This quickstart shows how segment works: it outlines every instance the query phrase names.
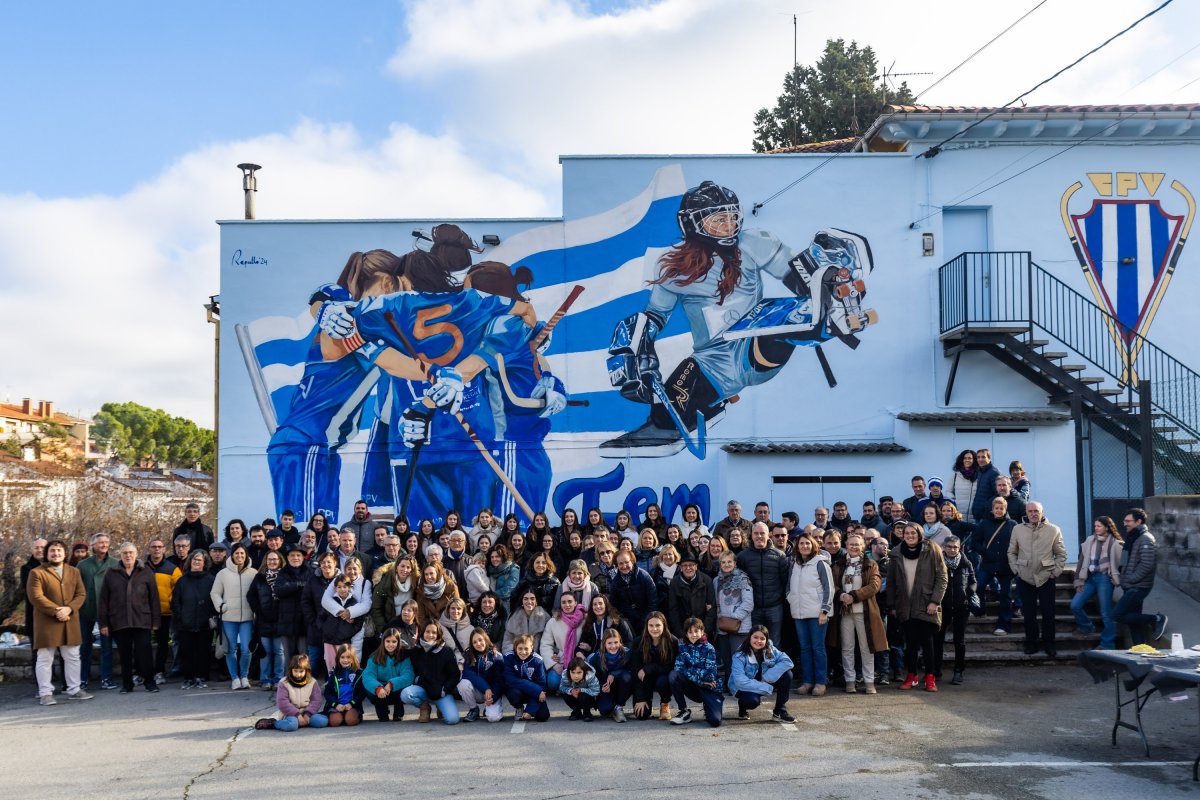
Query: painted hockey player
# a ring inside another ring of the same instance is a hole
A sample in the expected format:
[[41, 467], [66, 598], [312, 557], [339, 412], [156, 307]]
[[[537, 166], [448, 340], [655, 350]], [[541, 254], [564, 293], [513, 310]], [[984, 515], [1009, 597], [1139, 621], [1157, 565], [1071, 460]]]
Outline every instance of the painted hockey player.
[[[688, 445], [698, 457], [703, 457], [703, 431], [707, 424], [720, 418], [729, 399], [748, 386], [760, 385], [778, 374], [797, 346], [814, 346], [836, 337], [856, 347], [855, 334], [875, 318], [860, 307], [873, 261], [869, 245], [863, 236], [835, 229], [821, 230], [805, 250], [795, 254], [770, 232], [744, 229], [741, 206], [735, 192], [706, 180], [683, 195], [677, 217], [683, 240], [661, 257], [646, 309], [620, 321], [613, 332], [608, 361], [609, 380], [628, 400], [650, 404], [649, 418], [641, 427], [601, 444], [601, 455], [617, 458], [672, 455]], [[693, 338], [693, 351], [663, 381], [654, 342], [681, 305]], [[777, 277], [793, 294], [780, 315], [778, 306], [763, 307], [763, 276]], [[756, 332], [755, 317], [768, 309], [773, 316], [769, 334]]]

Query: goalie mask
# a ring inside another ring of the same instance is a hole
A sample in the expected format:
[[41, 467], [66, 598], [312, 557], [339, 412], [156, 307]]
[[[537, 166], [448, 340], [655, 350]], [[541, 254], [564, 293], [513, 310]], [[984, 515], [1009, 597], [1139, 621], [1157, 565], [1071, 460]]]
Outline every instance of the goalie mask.
[[689, 189], [683, 196], [678, 213], [678, 224], [685, 240], [696, 241], [715, 247], [730, 247], [735, 245], [742, 226], [742, 211], [737, 195], [731, 190], [709, 181], [704, 181], [699, 186]]

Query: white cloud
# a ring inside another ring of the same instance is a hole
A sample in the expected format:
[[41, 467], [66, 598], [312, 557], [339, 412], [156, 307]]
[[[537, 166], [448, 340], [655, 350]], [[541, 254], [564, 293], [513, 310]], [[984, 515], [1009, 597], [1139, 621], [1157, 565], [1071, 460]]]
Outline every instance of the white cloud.
[[546, 213], [555, 204], [534, 191], [475, 162], [453, 138], [429, 136], [397, 123], [380, 144], [364, 145], [351, 126], [304, 123], [287, 133], [216, 144], [181, 157], [176, 163], [120, 196], [45, 200], [31, 195], [0, 196], [0, 272], [4, 284], [6, 330], [19, 332], [7, 341], [2, 391], [15, 399], [28, 394], [57, 401], [59, 409], [91, 415], [106, 400], [135, 400], [212, 425], [212, 329], [201, 306], [218, 288], [218, 230], [213, 220], [241, 216], [240, 176], [234, 165], [249, 158], [265, 165], [260, 175], [259, 216], [276, 218], [530, 215]]

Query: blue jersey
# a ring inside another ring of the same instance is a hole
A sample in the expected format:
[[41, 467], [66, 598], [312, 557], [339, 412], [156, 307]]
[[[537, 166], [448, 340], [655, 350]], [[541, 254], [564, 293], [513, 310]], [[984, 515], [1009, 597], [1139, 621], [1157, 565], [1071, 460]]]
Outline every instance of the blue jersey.
[[487, 377], [494, 415], [497, 420], [498, 437], [510, 441], [527, 441], [539, 445], [552, 428], [550, 420], [539, 417], [544, 410], [544, 401], [530, 397], [545, 368], [539, 356], [529, 346], [536, 332], [518, 317], [508, 316], [493, 320], [479, 352], [489, 365]]
[[[366, 399], [379, 380], [381, 372], [372, 365], [353, 355], [347, 355], [333, 361], [327, 361], [322, 357], [319, 333], [311, 339], [304, 372], [288, 410], [271, 440], [272, 445], [319, 444], [335, 449], [344, 445], [357, 433]], [[351, 300], [348, 290], [336, 285], [329, 285], [318, 290], [334, 300]]]
[[[496, 317], [506, 315], [514, 303], [510, 299], [466, 289], [455, 293], [426, 293], [404, 292], [363, 300], [354, 311], [359, 332], [366, 340], [391, 347], [407, 355], [413, 355], [391, 325], [399, 327], [425, 364], [453, 367], [478, 350], [489, 325]], [[476, 448], [459, 422], [449, 414], [435, 414], [431, 422], [432, 445], [423, 450], [422, 463], [460, 459], [462, 451]], [[419, 401], [431, 383], [392, 377], [380, 417], [398, 427], [400, 415], [412, 404]], [[460, 412], [487, 446], [495, 439], [494, 423], [485, 399], [481, 396], [479, 380], [464, 386]], [[398, 443], [392, 443], [392, 449], [398, 449]]]

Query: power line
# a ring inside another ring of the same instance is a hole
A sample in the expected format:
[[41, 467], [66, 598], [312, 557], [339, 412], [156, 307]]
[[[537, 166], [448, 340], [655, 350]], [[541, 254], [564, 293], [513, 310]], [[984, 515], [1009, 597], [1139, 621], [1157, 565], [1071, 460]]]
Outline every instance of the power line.
[[1031, 88], [1017, 96], [1002, 106], [995, 109], [969, 125], [935, 145], [927, 149], [916, 157], [932, 158], [938, 154], [942, 146], [959, 137], [993, 116], [1001, 112], [1035, 91], [1058, 77], [1133, 29], [1171, 4], [1175, 0], [1166, 0], [1158, 6], [1106, 40]]
[[[947, 205], [955, 205], [967, 202], [1035, 169], [1040, 166], [1101, 135], [1110, 130], [1128, 117], [1120, 116], [1112, 123], [1093, 134], [1060, 150], [1022, 170], [960, 200], [956, 199]], [[941, 213], [946, 206], [940, 206], [935, 210], [909, 224], [909, 229], [915, 228], [920, 223]]]
[[922, 96], [947, 79], [1016, 26], [1046, 3], [1049, 0], [1042, 0], [1032, 8], [986, 43], [976, 50], [965, 59], [936, 81], [914, 97], [914, 103]]
[[1122, 97], [1148, 80], [1152, 77], [1168, 67], [1171, 66], [1186, 56], [1200, 47], [1200, 43], [1197, 43], [1154, 71], [1144, 77], [1117, 96]]

